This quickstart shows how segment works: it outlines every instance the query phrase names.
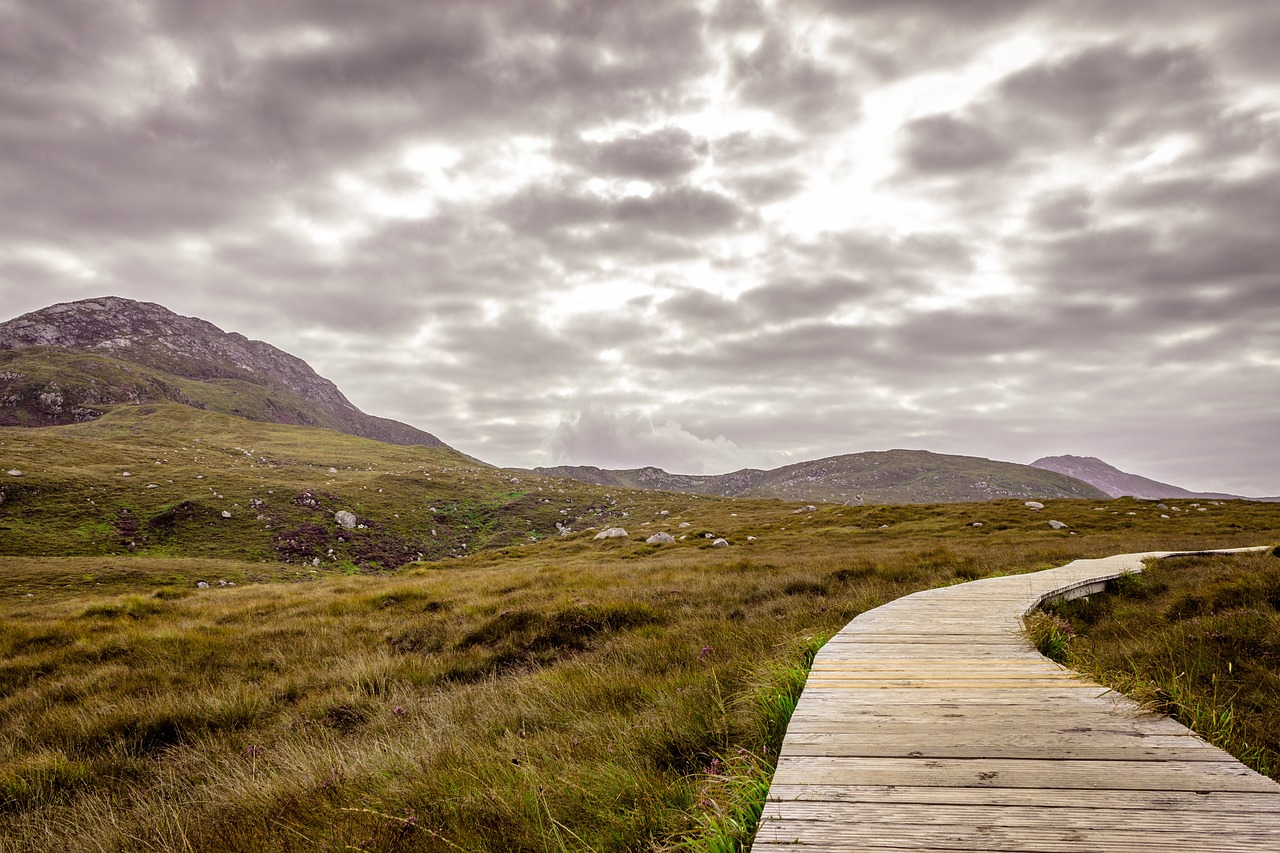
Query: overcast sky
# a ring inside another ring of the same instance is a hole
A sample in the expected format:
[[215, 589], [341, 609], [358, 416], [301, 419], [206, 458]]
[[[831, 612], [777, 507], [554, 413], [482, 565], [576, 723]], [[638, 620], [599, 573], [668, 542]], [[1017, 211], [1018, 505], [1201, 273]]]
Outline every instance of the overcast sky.
[[408, 421], [493, 464], [657, 465], [682, 473], [710, 473], [902, 446], [1024, 462], [1049, 454], [1096, 455], [1124, 469], [1191, 488], [1280, 495], [1280, 5], [1273, 1], [792, 0], [771, 3], [386, 0], [0, 0], [0, 305], [5, 319], [57, 302], [110, 294], [155, 302], [300, 355], [368, 412]]

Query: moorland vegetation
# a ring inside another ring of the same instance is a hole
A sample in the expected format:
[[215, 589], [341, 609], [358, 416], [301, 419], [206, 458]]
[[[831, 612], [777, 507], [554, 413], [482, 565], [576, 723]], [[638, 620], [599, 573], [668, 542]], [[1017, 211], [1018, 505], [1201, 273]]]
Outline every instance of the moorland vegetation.
[[1041, 648], [1059, 660], [1177, 720], [1258, 771], [1280, 781], [1280, 611], [1280, 548], [1235, 555], [1196, 555], [1149, 561], [1141, 574], [1124, 576], [1110, 583], [1106, 593], [1048, 606], [1045, 617], [1033, 621]]
[[[1232, 547], [1280, 540], [1280, 505], [1239, 501], [1171, 503], [1178, 511], [1135, 500], [1052, 500], [1036, 511], [1015, 500], [965, 504], [800, 507], [796, 504], [612, 488], [485, 466], [446, 448], [396, 447], [332, 432], [249, 422], [178, 405], [119, 407], [95, 422], [43, 429], [0, 429], [0, 478], [0, 851], [63, 850], [309, 851], [314, 850], [731, 850], [748, 838], [787, 720], [815, 648], [856, 614], [915, 590], [1121, 552]], [[595, 528], [626, 526], [630, 538], [596, 542]], [[645, 544], [659, 530], [677, 537], [672, 545]], [[356, 515], [355, 529], [337, 523], [338, 510]]]

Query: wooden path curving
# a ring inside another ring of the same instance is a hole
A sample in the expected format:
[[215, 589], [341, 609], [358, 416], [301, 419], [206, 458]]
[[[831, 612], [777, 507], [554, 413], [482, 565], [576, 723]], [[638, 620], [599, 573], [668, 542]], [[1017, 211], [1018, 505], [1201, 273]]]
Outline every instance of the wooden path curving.
[[827, 643], [817, 656], [785, 738], [753, 850], [874, 851], [1007, 851], [1015, 853], [1073, 853], [1077, 851], [1195, 853], [1280, 851], [1280, 785], [1252, 771], [1170, 719], [1145, 713], [1133, 702], [1038, 655], [1021, 633], [1020, 617], [1044, 600], [1098, 592], [1107, 580], [1141, 568], [1142, 560], [1174, 553], [1156, 552], [1086, 560], [1034, 574], [988, 579], [913, 594], [858, 616]]

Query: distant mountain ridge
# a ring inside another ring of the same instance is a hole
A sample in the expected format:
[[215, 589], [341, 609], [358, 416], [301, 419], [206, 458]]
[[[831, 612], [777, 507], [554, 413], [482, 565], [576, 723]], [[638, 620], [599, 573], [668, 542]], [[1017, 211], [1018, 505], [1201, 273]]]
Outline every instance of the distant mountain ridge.
[[157, 304], [110, 296], [54, 305], [0, 324], [0, 424], [37, 426], [92, 420], [114, 405], [144, 402], [175, 402], [263, 421], [332, 428], [353, 435], [402, 445], [445, 446], [437, 437], [406, 424], [366, 414], [353, 405], [332, 382], [318, 375], [305, 361], [266, 343], [224, 331], [206, 320], [181, 316]]
[[653, 467], [612, 471], [590, 466], [562, 466], [534, 468], [536, 473], [570, 478], [597, 485], [714, 495], [850, 504], [893, 503], [937, 503], [982, 501], [1003, 498], [1105, 498], [1107, 494], [1094, 486], [1070, 476], [1025, 465], [964, 456], [947, 455], [915, 450], [895, 450], [835, 456], [786, 466], [771, 470], [746, 469], [722, 475], [679, 475]]
[[[1151, 499], [1184, 498], [1228, 499], [1242, 499], [1239, 495], [1211, 492], [1198, 492], [1125, 472], [1095, 457], [1085, 457], [1070, 455], [1061, 455], [1041, 458], [1031, 463], [1032, 467], [1056, 472], [1082, 480], [1095, 486], [1111, 497], [1128, 496]], [[1280, 498], [1268, 497], [1254, 500], [1276, 501]]]

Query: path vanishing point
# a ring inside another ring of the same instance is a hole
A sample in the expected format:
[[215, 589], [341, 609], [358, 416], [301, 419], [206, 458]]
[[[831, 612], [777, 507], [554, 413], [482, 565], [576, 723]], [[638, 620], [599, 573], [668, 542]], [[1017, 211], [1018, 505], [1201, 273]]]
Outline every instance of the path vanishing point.
[[1153, 552], [1084, 560], [1033, 574], [988, 579], [912, 594], [858, 616], [827, 643], [817, 655], [785, 737], [752, 851], [1005, 851], [1009, 853], [1181, 853], [1280, 852], [1280, 787], [1168, 718], [1144, 712], [1136, 703], [1040, 656], [1021, 633], [1020, 617], [1044, 600], [1100, 592], [1107, 580], [1141, 568], [1143, 560], [1179, 552]]

